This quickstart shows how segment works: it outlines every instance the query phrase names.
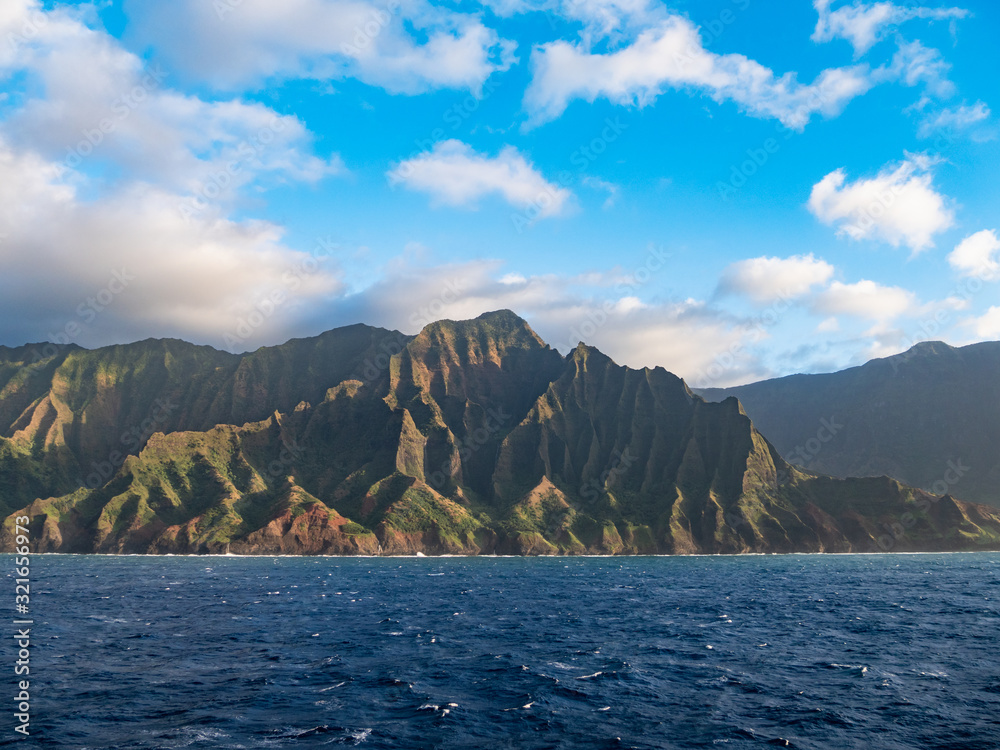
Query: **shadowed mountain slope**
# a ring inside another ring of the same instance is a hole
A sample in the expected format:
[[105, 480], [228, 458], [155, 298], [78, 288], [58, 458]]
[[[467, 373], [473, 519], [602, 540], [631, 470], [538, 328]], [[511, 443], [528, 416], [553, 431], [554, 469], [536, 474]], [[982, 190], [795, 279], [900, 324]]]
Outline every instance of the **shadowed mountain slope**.
[[[68, 347], [50, 359], [31, 363], [29, 350], [0, 350], [2, 436], [0, 470], [8, 512], [0, 542], [11, 549], [15, 517], [27, 517], [33, 550], [72, 552], [204, 552], [325, 554], [502, 553], [516, 554], [649, 553], [975, 549], [1000, 547], [1000, 512], [906, 487], [888, 478], [842, 480], [812, 475], [789, 465], [755, 427], [735, 398], [709, 404], [663, 368], [633, 370], [584, 345], [563, 358], [509, 310], [466, 321], [438, 321], [413, 337], [357, 325], [239, 356], [174, 341], [152, 341], [91, 351]], [[89, 486], [74, 485], [72, 477], [90, 467]]]
[[841, 477], [889, 475], [909, 484], [942, 494], [947, 492], [965, 499], [1000, 507], [1000, 342], [988, 342], [957, 348], [938, 342], [925, 342], [904, 353], [836, 373], [812, 375], [796, 375], [732, 388], [698, 390], [709, 401], [737, 396], [752, 419], [787, 460], [816, 471]]

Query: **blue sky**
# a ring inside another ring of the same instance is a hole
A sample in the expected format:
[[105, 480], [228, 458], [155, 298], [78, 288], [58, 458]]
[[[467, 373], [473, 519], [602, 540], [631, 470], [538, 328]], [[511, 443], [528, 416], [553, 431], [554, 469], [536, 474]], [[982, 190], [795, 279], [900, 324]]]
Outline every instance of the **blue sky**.
[[95, 346], [168, 335], [239, 352], [359, 321], [414, 333], [429, 320], [511, 307], [562, 351], [582, 339], [630, 366], [662, 365], [698, 385], [726, 385], [794, 372], [831, 370], [895, 353], [929, 337], [957, 344], [1000, 338], [1000, 220], [998, 94], [1000, 8], [991, 3], [854, 2], [751, 0], [661, 3], [650, 0], [495, 0], [489, 3], [376, 0], [129, 0], [91, 4], [8, 0], [0, 14], [0, 345], [49, 340]]

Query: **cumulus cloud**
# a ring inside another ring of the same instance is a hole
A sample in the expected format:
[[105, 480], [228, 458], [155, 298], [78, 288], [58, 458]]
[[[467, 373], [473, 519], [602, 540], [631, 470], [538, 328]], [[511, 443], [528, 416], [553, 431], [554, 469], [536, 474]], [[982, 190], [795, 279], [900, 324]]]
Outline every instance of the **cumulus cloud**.
[[644, 30], [628, 46], [604, 53], [592, 53], [586, 43], [575, 44], [562, 40], [541, 45], [532, 54], [533, 79], [524, 97], [524, 106], [529, 115], [529, 124], [536, 125], [559, 117], [573, 99], [595, 100], [602, 97], [619, 104], [648, 105], [667, 89], [691, 89], [706, 93], [718, 102], [733, 101], [752, 116], [777, 119], [788, 127], [801, 129], [816, 112], [829, 116], [838, 114], [850, 100], [868, 91], [873, 84], [868, 67], [864, 65], [823, 70], [811, 84], [800, 84], [792, 72], [779, 77], [769, 69], [743, 55], [714, 53], [705, 49], [696, 26], [686, 18], [669, 14], [663, 20]]
[[504, 17], [533, 12], [545, 12], [582, 25], [581, 34], [587, 38], [598, 38], [612, 36], [632, 27], [661, 19], [665, 16], [664, 6], [655, 0], [484, 0], [483, 4], [490, 8], [496, 14]]
[[834, 274], [834, 266], [809, 254], [791, 256], [787, 258], [761, 257], [746, 259], [729, 265], [722, 273], [719, 285], [719, 292], [740, 294], [748, 297], [756, 303], [765, 305], [779, 299], [790, 299], [800, 297], [808, 292], [815, 286], [825, 283]]
[[579, 36], [587, 46], [600, 40], [607, 39], [613, 44], [666, 18], [668, 14], [664, 5], [656, 0], [487, 0], [485, 4], [502, 16], [531, 12], [543, 12], [579, 26]]
[[269, 79], [302, 78], [330, 79], [352, 77], [393, 92], [410, 94], [441, 88], [478, 90], [491, 73], [508, 68], [514, 60], [514, 43], [501, 39], [475, 15], [455, 12], [420, 0], [402, 0], [390, 3], [361, 0], [286, 0], [277, 5], [270, 0], [179, 0], [166, 4], [152, 0], [126, 0], [136, 44], [153, 46], [169, 65], [195, 80], [206, 80], [218, 88], [231, 89], [260, 83]]
[[[223, 348], [255, 348], [263, 338], [291, 335], [303, 301], [321, 299], [342, 289], [335, 267], [281, 245], [281, 230], [266, 222], [237, 222], [215, 218], [185, 220], [177, 211], [179, 195], [136, 182], [92, 201], [81, 198], [74, 186], [61, 179], [58, 166], [36, 155], [17, 152], [0, 141], [0, 200], [6, 209], [0, 216], [0, 262], [5, 270], [0, 280], [0, 317], [4, 341], [53, 340], [91, 346], [155, 336], [177, 336]], [[282, 316], [260, 313], [280, 307]]]
[[808, 203], [809, 210], [821, 221], [837, 227], [838, 234], [846, 235], [855, 240], [868, 239], [885, 241], [895, 247], [905, 245], [917, 253], [934, 245], [933, 237], [954, 224], [954, 214], [945, 197], [933, 190], [931, 170], [935, 162], [925, 156], [907, 153], [907, 158], [899, 165], [886, 165], [874, 178], [861, 178], [849, 183], [844, 169], [833, 171], [813, 186]]
[[985, 279], [994, 279], [1000, 275], [1000, 241], [995, 230], [981, 230], [963, 239], [948, 256], [948, 263], [963, 276], [974, 276]]
[[[262, 336], [292, 333], [303, 303], [337, 293], [341, 286], [336, 268], [283, 245], [280, 228], [267, 222], [228, 219], [229, 210], [250, 185], [260, 189], [267, 177], [286, 182], [312, 182], [343, 168], [338, 156], [322, 158], [312, 154], [310, 134], [298, 118], [280, 115], [264, 105], [232, 101], [208, 101], [175, 91], [163, 70], [148, 67], [109, 35], [84, 23], [88, 10], [62, 6], [46, 11], [34, 0], [10, 0], [0, 12], [0, 32], [17, 54], [0, 54], [0, 76], [5, 76], [13, 93], [0, 124], [0, 246], [0, 329], [5, 341], [52, 340], [92, 345], [156, 336], [178, 336], [226, 348], [254, 347]], [[259, 309], [283, 308], [284, 316], [264, 315]]]
[[1000, 306], [991, 306], [983, 315], [971, 319], [965, 322], [967, 326], [971, 327], [977, 337], [981, 340], [991, 340], [1000, 339]]
[[813, 4], [819, 16], [811, 39], [816, 42], [827, 42], [837, 38], [847, 39], [854, 48], [856, 55], [864, 54], [889, 31], [903, 23], [915, 19], [940, 20], [965, 18], [969, 11], [959, 8], [928, 8], [911, 5], [903, 6], [888, 2], [865, 3], [857, 2], [831, 10], [832, 0], [814, 0]]
[[830, 316], [845, 315], [880, 322], [884, 322], [894, 319], [915, 308], [917, 301], [913, 293], [902, 288], [882, 285], [870, 280], [862, 280], [852, 284], [835, 281], [826, 289], [816, 295], [812, 303], [815, 312]]
[[532, 219], [559, 215], [567, 208], [572, 196], [569, 190], [546, 180], [524, 157], [515, 147], [507, 146], [494, 158], [475, 152], [469, 145], [454, 139], [436, 143], [432, 150], [403, 161], [387, 174], [391, 185], [401, 184], [409, 189], [428, 193], [439, 203], [455, 206], [473, 206], [484, 196], [497, 193], [512, 206], [532, 212]]
[[[968, 105], [964, 104], [954, 108], [944, 108], [926, 117], [921, 123], [918, 130], [918, 136], [924, 138], [929, 137], [938, 132], [953, 133], [969, 130], [987, 121], [991, 113], [989, 108], [983, 101], [977, 101], [974, 105]], [[974, 139], [986, 140], [990, 137], [985, 134], [974, 135]]]
[[581, 341], [600, 349], [620, 363], [634, 367], [661, 366], [693, 382], [729, 385], [771, 375], [761, 364], [756, 354], [744, 345], [754, 326], [695, 300], [648, 303], [641, 301], [645, 287], [665, 268], [666, 256], [654, 249], [624, 267], [571, 276], [549, 274], [531, 275], [505, 271], [503, 261], [485, 260], [423, 267], [404, 260], [384, 268], [379, 281], [332, 304], [323, 314], [323, 320], [363, 321], [413, 334], [435, 319], [468, 319], [487, 311], [508, 308], [523, 316], [546, 342], [566, 354]]
[[65, 169], [87, 171], [92, 165], [112, 163], [124, 178], [145, 180], [197, 194], [211, 181], [224, 184], [216, 197], [234, 196], [237, 188], [265, 176], [311, 182], [344, 170], [339, 155], [323, 159], [311, 153], [311, 137], [303, 123], [294, 116], [282, 115], [263, 105], [231, 101], [210, 102], [174, 91], [168, 73], [158, 66], [147, 66], [106, 33], [89, 28], [64, 8], [45, 13], [34, 3], [27, 3], [26, 17], [38, 28], [7, 64], [6, 73], [22, 73], [29, 82], [21, 103], [2, 124], [2, 132], [10, 144], [62, 163]]
[[918, 40], [911, 42], [901, 42], [889, 65], [879, 68], [873, 75], [875, 79], [897, 81], [907, 86], [913, 87], [923, 84], [926, 91], [938, 97], [946, 98], [954, 94], [955, 86], [947, 77], [951, 66], [945, 61], [939, 50], [923, 46]]

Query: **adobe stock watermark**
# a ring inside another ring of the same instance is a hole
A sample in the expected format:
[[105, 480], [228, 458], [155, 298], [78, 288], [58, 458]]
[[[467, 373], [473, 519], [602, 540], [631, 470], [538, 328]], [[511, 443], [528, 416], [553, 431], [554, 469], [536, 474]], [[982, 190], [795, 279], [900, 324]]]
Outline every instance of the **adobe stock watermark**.
[[[457, 277], [445, 279], [438, 294], [429, 302], [422, 305], [408, 316], [408, 323], [415, 329], [421, 329], [442, 318], [448, 307], [458, 301], [467, 290], [468, 280]], [[393, 356], [402, 352], [412, 338], [395, 332], [381, 339], [375, 358], [367, 357], [362, 365], [359, 380], [369, 384], [375, 382], [389, 367]]]
[[[483, 85], [482, 91], [479, 96], [470, 94], [460, 101], [447, 107], [443, 112], [441, 117], [445, 124], [449, 125], [453, 135], [482, 105], [498, 89], [498, 84], [491, 80], [487, 80]], [[390, 188], [394, 188], [401, 182], [405, 181], [412, 173], [411, 160], [420, 154], [432, 150], [435, 144], [450, 134], [441, 127], [434, 127], [427, 138], [417, 138], [414, 142], [417, 148], [408, 158], [402, 161], [398, 167], [387, 175]]]
[[[674, 53], [674, 62], [680, 65], [682, 69], [686, 68], [696, 61], [702, 61], [704, 57], [704, 50], [720, 38], [731, 25], [737, 21], [737, 15], [732, 8], [725, 7], [712, 19], [699, 25], [699, 44], [690, 41], [686, 48]], [[737, 11], [744, 11], [749, 8], [752, 0], [731, 0], [731, 4], [735, 6]]]
[[439, 294], [427, 304], [423, 305], [411, 314], [408, 320], [412, 326], [422, 328], [439, 319], [447, 307], [458, 301], [467, 289], [465, 280], [458, 278], [453, 278], [445, 280]]
[[[959, 460], [948, 460], [946, 469], [941, 478], [935, 481], [930, 490], [933, 494], [928, 497], [921, 497], [915, 504], [915, 512], [920, 513], [925, 513], [955, 486], [972, 468], [965, 465]], [[899, 516], [895, 521], [883, 523], [881, 528], [886, 532], [878, 537], [876, 541], [878, 549], [872, 548], [872, 552], [879, 551], [888, 552], [898, 543], [917, 522], [917, 518], [912, 511], [907, 511]]]
[[17, 649], [13, 672], [19, 679], [16, 684], [18, 691], [14, 699], [15, 705], [15, 731], [25, 736], [30, 735], [31, 687], [29, 678], [31, 665], [31, 628], [34, 619], [27, 619], [30, 613], [30, 543], [29, 528], [30, 518], [26, 516], [16, 516], [14, 520], [15, 542], [14, 552], [19, 556], [14, 558], [15, 590], [15, 609], [19, 617], [13, 620], [15, 631], [13, 636]]
[[119, 295], [123, 293], [136, 278], [124, 265], [121, 269], [113, 270], [106, 285], [93, 295], [88, 297], [75, 308], [77, 319], [69, 319], [60, 331], [47, 333], [49, 341], [40, 349], [32, 349], [32, 364], [59, 354], [60, 348], [70, 343], [83, 332], [85, 328], [94, 322], [98, 316], [111, 306]]
[[[899, 368], [916, 354], [913, 348], [916, 344], [932, 340], [952, 321], [953, 311], [946, 309], [939, 309], [932, 315], [919, 322], [916, 327], [916, 331], [911, 334], [904, 334], [899, 346], [907, 350], [891, 359], [894, 375], [898, 374]], [[981, 270], [965, 278], [948, 293], [947, 299], [957, 299], [964, 303], [968, 303], [982, 291], [985, 284], [1000, 281], [1000, 274], [989, 270]]]
[[234, 187], [242, 171], [247, 164], [261, 155], [276, 139], [278, 134], [285, 130], [287, 125], [283, 117], [277, 114], [267, 126], [260, 128], [257, 132], [241, 142], [236, 148], [235, 157], [226, 162], [222, 167], [211, 170], [194, 189], [193, 194], [182, 200], [178, 207], [181, 216], [189, 222], [196, 216], [208, 209], [213, 201], [218, 200]]
[[613, 450], [611, 466], [604, 470], [597, 478], [593, 478], [583, 483], [579, 489], [579, 497], [592, 502], [597, 500], [605, 490], [608, 481], [626, 472], [639, 459], [631, 453], [627, 445], [623, 451]]
[[[751, 525], [751, 520], [747, 515], [744, 509], [737, 507], [733, 507], [724, 512], [723, 517], [724, 523], [732, 529], [736, 530], [746, 525]], [[776, 471], [775, 484], [775, 489], [785, 486], [792, 480], [793, 476], [789, 470], [783, 468]]]
[[447, 107], [442, 113], [441, 118], [452, 129], [450, 134], [442, 127], [438, 126], [431, 129], [427, 137], [414, 139], [415, 150], [386, 174], [387, 183], [390, 189], [394, 190], [412, 176], [414, 160], [423, 154], [432, 151], [435, 145], [447, 137], [455, 135], [458, 130], [482, 105], [498, 89], [498, 84], [488, 79], [483, 85], [481, 93], [477, 96], [470, 94], [460, 101]]
[[808, 469], [810, 463], [816, 459], [822, 451], [824, 446], [829, 443], [845, 426], [837, 422], [835, 416], [821, 419], [821, 425], [815, 436], [805, 441], [804, 445], [798, 445], [784, 457], [788, 461]]
[[[480, 450], [511, 420], [513, 415], [504, 412], [503, 407], [491, 408], [486, 409], [487, 418], [485, 425], [470, 432], [459, 445], [459, 452], [460, 466], [467, 462], [473, 454]], [[450, 459], [445, 459], [439, 468], [427, 477], [427, 483], [436, 490], [440, 491], [446, 488], [446, 484], [453, 479], [457, 471]]]
[[[665, 251], [662, 246], [657, 246], [650, 244], [644, 261], [616, 283], [614, 290], [618, 298], [634, 294], [665, 267], [672, 254]], [[586, 319], [570, 327], [564, 347], [571, 352], [579, 343], [589, 341], [611, 318], [615, 312], [616, 302], [612, 299], [605, 299], [600, 305], [589, 309], [586, 314]]]
[[[731, 165], [729, 179], [724, 182], [720, 180], [716, 182], [716, 188], [723, 200], [727, 201], [734, 195], [781, 149], [781, 141], [774, 137], [767, 137], [759, 147], [746, 149], [747, 159]], [[783, 140], [789, 140], [795, 132], [779, 123], [779, 130], [784, 132]]]
[[49, 17], [44, 11], [37, 9], [31, 9], [28, 13], [27, 17], [19, 30], [9, 32], [7, 36], [8, 46], [12, 54], [16, 54], [22, 46], [29, 44], [37, 38], [41, 32], [49, 23]]
[[[825, 445], [832, 441], [845, 426], [837, 422], [835, 416], [820, 419], [820, 426], [814, 436], [805, 441], [804, 445], [799, 445], [783, 456], [787, 462], [806, 468], [822, 451]], [[729, 527], [735, 530], [751, 522], [742, 508], [731, 508], [723, 514], [724, 521]], [[787, 469], [783, 468], [776, 471], [775, 488], [780, 488], [788, 484], [793, 478], [793, 474]]]
[[217, 16], [220, 20], [224, 20], [226, 16], [233, 12], [243, 4], [244, 0], [213, 0], [213, 8], [215, 11]]
[[293, 468], [296, 462], [300, 461], [306, 453], [306, 449], [297, 442], [294, 438], [288, 439], [282, 437], [281, 441], [282, 447], [277, 458], [271, 461], [266, 468], [267, 472], [267, 477], [271, 479], [276, 479], [287, 475], [289, 469]]
[[[533, 225], [544, 213], [554, 205], [559, 198], [559, 191], [567, 190], [576, 177], [570, 170], [562, 170], [556, 177], [555, 182], [547, 184], [543, 190], [520, 211], [511, 213], [510, 220], [518, 235]], [[569, 164], [576, 168], [576, 174], [582, 174], [607, 151], [609, 145], [617, 141], [629, 126], [621, 121], [620, 116], [613, 119], [606, 118], [598, 135], [575, 149], [569, 154]]]
[[341, 245], [328, 236], [324, 238], [317, 238], [313, 251], [282, 272], [280, 279], [284, 288], [276, 287], [258, 299], [248, 313], [237, 317], [236, 323], [233, 329], [223, 334], [224, 347], [230, 350], [242, 345], [280, 309], [292, 297], [289, 293], [298, 290], [306, 279], [319, 271], [323, 262], [340, 249]]
[[124, 463], [128, 456], [137, 454], [149, 439], [179, 406], [166, 399], [157, 398], [154, 402], [154, 408], [150, 416], [121, 434], [119, 440], [122, 450], [115, 449], [101, 462], [94, 461], [91, 465], [92, 471], [85, 479], [79, 478], [75, 481], [79, 487], [92, 490], [104, 485]]
[[746, 351], [748, 346], [758, 343], [768, 335], [768, 329], [777, 324], [790, 310], [795, 297], [786, 290], [777, 293], [777, 298], [766, 308], [750, 320], [751, 327], [739, 340], [734, 342], [722, 352], [715, 355], [711, 364], [703, 370], [698, 372], [691, 382], [696, 383], [699, 388], [711, 387], [725, 375], [736, 369], [740, 362], [740, 358]]
[[139, 83], [127, 92], [117, 97], [111, 102], [108, 116], [81, 131], [82, 139], [74, 146], [68, 148], [66, 158], [57, 166], [61, 175], [67, 170], [77, 168], [103, 144], [106, 138], [115, 132], [122, 123], [129, 119], [132, 113], [146, 102], [152, 92], [160, 87], [167, 74], [160, 66], [154, 66], [145, 72]]
[[345, 42], [340, 45], [340, 52], [346, 56], [357, 58], [371, 45], [389, 24], [402, 7], [400, 0], [389, 0], [384, 9], [372, 8], [366, 21], [356, 26], [353, 31], [350, 42]]
[[413, 174], [413, 164], [420, 156], [433, 150], [435, 145], [449, 137], [454, 137], [458, 131], [494, 93], [499, 86], [494, 80], [487, 79], [478, 95], [469, 94], [459, 101], [448, 106], [441, 114], [441, 120], [450, 127], [450, 133], [441, 126], [434, 126], [426, 137], [418, 137], [414, 139], [415, 150], [392, 169], [386, 173], [387, 184], [391, 190], [395, 190], [399, 185], [405, 183]]
[[366, 358], [361, 367], [360, 377], [356, 378], [364, 383], [369, 384], [377, 380], [389, 367], [392, 357], [402, 352], [409, 340], [404, 334], [392, 333], [381, 340], [376, 348], [378, 352], [372, 357]]
[[[739, 192], [782, 148], [782, 144], [800, 132], [779, 121], [775, 126], [775, 135], [766, 138], [758, 146], [746, 149], [745, 153], [747, 158], [730, 165], [728, 179], [716, 181], [716, 188], [722, 200], [727, 201]], [[821, 110], [830, 103], [830, 97], [812, 89], [805, 100], [794, 112], [794, 119], [797, 121], [813, 112]], [[870, 211], [881, 212], [886, 207], [876, 203]], [[870, 222], [872, 217], [866, 213]], [[882, 214], [876, 213], [875, 218]]]

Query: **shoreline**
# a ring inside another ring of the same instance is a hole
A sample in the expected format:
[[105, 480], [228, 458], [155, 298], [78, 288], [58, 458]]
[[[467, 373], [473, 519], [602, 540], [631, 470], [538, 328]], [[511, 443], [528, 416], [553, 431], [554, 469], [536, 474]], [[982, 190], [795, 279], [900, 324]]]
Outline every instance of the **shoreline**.
[[[611, 555], [588, 554], [584, 555], [498, 555], [494, 554], [468, 555], [443, 554], [439, 555], [332, 555], [280, 554], [190, 553], [186, 554], [166, 553], [93, 553], [37, 552], [28, 553], [31, 557], [42, 556], [93, 557], [124, 558], [128, 557], [157, 559], [168, 558], [234, 559], [239, 558], [324, 559], [393, 559], [416, 560], [465, 559], [551, 559], [555, 560], [582, 559], [695, 558], [787, 557], [792, 556], [825, 557], [867, 556], [880, 557], [928, 555], [981, 554], [1000, 554], [1000, 549], [986, 550], [914, 551], [896, 552], [769, 552], [727, 553], [657, 554]], [[18, 556], [16, 552], [0, 552], [0, 556]]]

